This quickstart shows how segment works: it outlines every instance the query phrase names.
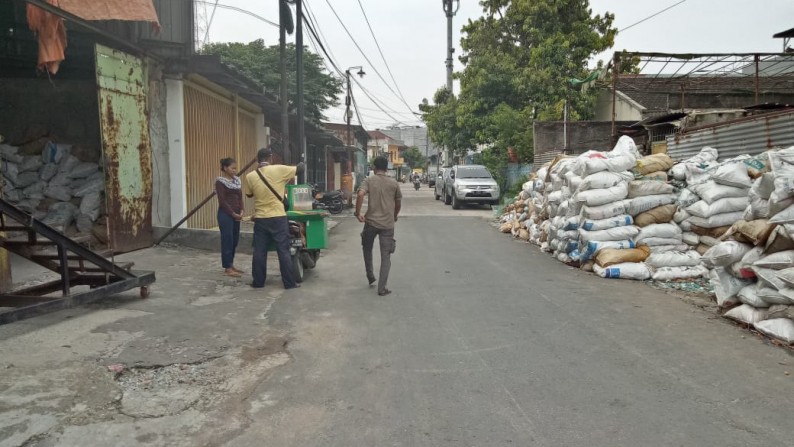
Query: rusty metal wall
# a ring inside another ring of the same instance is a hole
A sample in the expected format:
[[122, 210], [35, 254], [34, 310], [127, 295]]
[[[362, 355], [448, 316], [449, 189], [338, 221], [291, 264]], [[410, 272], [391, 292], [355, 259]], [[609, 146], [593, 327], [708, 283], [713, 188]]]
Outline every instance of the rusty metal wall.
[[120, 51], [97, 44], [95, 50], [104, 169], [106, 180], [106, 197], [108, 221], [109, 245], [117, 254], [151, 246], [153, 242], [152, 227], [152, 157], [147, 110], [147, 93], [148, 77], [146, 67], [140, 59]]
[[756, 155], [774, 147], [788, 147], [794, 145], [794, 112], [771, 113], [708, 126], [695, 130], [669, 136], [667, 140], [667, 147], [668, 153], [673, 159], [682, 160], [695, 155], [704, 147], [708, 146], [716, 148], [719, 153], [719, 159], [724, 160], [744, 154]]
[[[187, 183], [187, 207], [190, 211], [214, 191], [215, 178], [221, 175], [219, 162], [221, 158], [230, 157], [236, 158], [240, 169], [256, 156], [256, 116], [242, 108], [232, 96], [227, 97], [197, 84], [189, 82], [185, 85], [184, 95], [185, 101], [185, 139]], [[208, 229], [217, 227], [217, 201], [213, 200], [196, 212], [187, 222], [188, 228]], [[253, 201], [245, 200], [246, 211], [250, 213], [253, 209]]]

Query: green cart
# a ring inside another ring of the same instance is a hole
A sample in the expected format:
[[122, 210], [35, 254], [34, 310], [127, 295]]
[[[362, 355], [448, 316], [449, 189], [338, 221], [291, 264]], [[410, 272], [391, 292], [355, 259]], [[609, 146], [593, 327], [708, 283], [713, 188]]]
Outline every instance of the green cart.
[[[330, 215], [326, 210], [309, 210], [301, 211], [292, 209], [297, 208], [306, 208], [311, 206], [311, 188], [307, 185], [288, 185], [288, 195], [289, 209], [287, 215], [289, 222], [290, 246], [290, 252], [292, 259], [292, 265], [297, 283], [303, 282], [305, 270], [314, 268], [320, 256], [320, 251], [327, 248], [328, 240], [328, 227], [326, 218]], [[305, 191], [308, 191], [309, 203], [306, 202]], [[271, 246], [268, 251], [275, 251], [275, 247]]]

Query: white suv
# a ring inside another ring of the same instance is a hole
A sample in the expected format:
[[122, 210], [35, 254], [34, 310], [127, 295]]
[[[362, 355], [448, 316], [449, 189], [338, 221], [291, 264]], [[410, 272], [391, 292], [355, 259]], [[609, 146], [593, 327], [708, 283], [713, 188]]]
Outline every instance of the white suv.
[[445, 204], [451, 204], [454, 209], [458, 209], [465, 203], [494, 205], [499, 203], [500, 191], [499, 186], [490, 173], [484, 166], [478, 165], [458, 165], [452, 167], [446, 180], [444, 190], [444, 196]]

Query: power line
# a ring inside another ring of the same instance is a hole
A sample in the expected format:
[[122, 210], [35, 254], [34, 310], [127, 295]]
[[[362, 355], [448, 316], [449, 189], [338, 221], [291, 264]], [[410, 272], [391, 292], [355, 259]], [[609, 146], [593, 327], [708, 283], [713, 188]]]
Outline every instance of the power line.
[[279, 24], [256, 14], [250, 11], [240, 8], [228, 5], [219, 4], [219, 3], [201, 0], [193, 0], [198, 3], [209, 5], [213, 5], [214, 7], [236, 11], [253, 17], [258, 19], [272, 26], [279, 27]]
[[326, 2], [333, 13], [347, 34], [351, 39], [356, 47], [378, 76], [381, 80], [394, 95], [403, 102], [410, 112], [414, 112], [411, 108], [409, 104], [400, 97], [389, 84], [384, 78], [364, 52], [358, 43], [352, 35], [334, 8], [329, 0], [326, 0]]
[[360, 0], [357, 0], [370, 32], [374, 40], [379, 53], [381, 57], [393, 83], [398, 92], [403, 103], [407, 103], [396, 80], [384, 55], [380, 46], [377, 38], [374, 33], [367, 15]]
[[688, 0], [680, 0], [680, 1], [670, 6], [651, 15], [618, 31], [623, 32], [629, 29], [661, 14], [687, 1]]
[[[314, 38], [314, 42], [318, 44], [322, 52], [340, 76], [344, 74], [342, 71], [330, 56], [328, 51], [320, 40], [316, 31], [304, 13], [300, 19], [305, 21], [306, 26], [310, 33]], [[369, 99], [385, 114], [396, 122], [401, 122], [384, 109], [366, 90], [353, 76], [354, 82], [358, 85]]]

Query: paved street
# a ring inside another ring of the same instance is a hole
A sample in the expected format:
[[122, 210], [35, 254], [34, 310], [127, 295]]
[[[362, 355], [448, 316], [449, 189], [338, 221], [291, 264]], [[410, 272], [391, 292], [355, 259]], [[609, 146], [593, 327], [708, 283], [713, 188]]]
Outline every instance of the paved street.
[[552, 446], [790, 445], [794, 430], [790, 421], [794, 379], [784, 373], [794, 369], [794, 360], [786, 351], [772, 346], [712, 315], [640, 283], [602, 280], [559, 264], [533, 247], [510, 240], [489, 227], [490, 210], [462, 210], [458, 214], [434, 200], [426, 187], [416, 193], [405, 184], [404, 216], [397, 226], [398, 249], [393, 262], [391, 296], [383, 299], [367, 288], [358, 251], [358, 224], [352, 220], [341, 224], [333, 238], [333, 246], [300, 298], [280, 300], [272, 307], [272, 322], [292, 326], [289, 348], [292, 359], [257, 389], [251, 427], [228, 445], [249, 446], [269, 440], [268, 445], [291, 446], [492, 446], [497, 445]]
[[[405, 184], [404, 214], [399, 221], [389, 297], [379, 297], [366, 283], [361, 259], [358, 222], [348, 215], [334, 230], [331, 245], [299, 291], [283, 292], [274, 271], [263, 293], [246, 287], [247, 279], [222, 278], [216, 254], [165, 246], [128, 256], [140, 265], [158, 269], [158, 281], [149, 300], [140, 300], [133, 291], [85, 308], [62, 311], [0, 328], [0, 446], [170, 445], [181, 446], [641, 446], [790, 446], [794, 431], [791, 422], [794, 358], [788, 353], [714, 315], [641, 283], [603, 280], [562, 265], [535, 248], [500, 234], [490, 226], [492, 212], [485, 208], [454, 211], [434, 200], [428, 187], [416, 192]], [[121, 374], [107, 370], [113, 364], [125, 365]], [[251, 256], [241, 256], [241, 265], [247, 266]]]

